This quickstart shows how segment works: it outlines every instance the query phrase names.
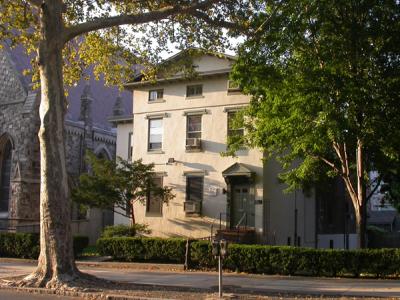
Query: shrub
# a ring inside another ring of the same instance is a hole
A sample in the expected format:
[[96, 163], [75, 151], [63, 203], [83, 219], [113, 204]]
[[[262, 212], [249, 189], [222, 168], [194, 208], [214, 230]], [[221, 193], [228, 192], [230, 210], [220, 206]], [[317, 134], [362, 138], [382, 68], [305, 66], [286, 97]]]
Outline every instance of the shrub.
[[39, 244], [39, 234], [21, 233], [0, 233], [0, 256], [5, 257], [26, 258], [35, 259], [38, 257], [40, 249]]
[[[396, 276], [400, 275], [400, 249], [368, 249], [352, 250], [320, 249], [280, 246], [246, 245], [234, 244], [230, 244], [228, 248], [229, 252], [228, 256], [224, 261], [224, 268], [234, 271], [267, 274], [298, 275], [329, 276], [357, 276], [366, 275], [379, 277]], [[216, 268], [216, 261], [211, 255], [211, 244], [208, 242], [200, 241], [191, 243], [191, 260], [192, 266], [199, 268]]]
[[[369, 276], [384, 277], [400, 275], [400, 249], [367, 249], [353, 250], [319, 249], [283, 246], [229, 244], [228, 250], [229, 254], [223, 263], [225, 269], [242, 272], [266, 274], [299, 275], [326, 276]], [[185, 239], [137, 238], [122, 237], [118, 238], [99, 239], [97, 245], [99, 252], [103, 255], [111, 255], [115, 259], [123, 261], [157, 261], [183, 263], [185, 254]], [[190, 245], [190, 265], [195, 268], [208, 269], [217, 267], [217, 261], [212, 255], [211, 243], [206, 241], [193, 241]]]
[[100, 255], [105, 255], [112, 256], [114, 259], [122, 261], [144, 261], [142, 260], [165, 262], [184, 263], [186, 240], [182, 239], [174, 238], [169, 239], [153, 238], [125, 237], [118, 237], [116, 238], [102, 238], [97, 241], [97, 248]]
[[150, 234], [151, 230], [149, 229], [147, 224], [142, 224], [124, 225], [120, 224], [122, 225], [117, 225], [109, 226], [105, 227], [102, 233], [101, 237], [103, 238], [124, 237], [133, 237], [139, 234]]
[[[3, 257], [24, 258], [37, 259], [40, 251], [39, 234], [31, 233], [0, 233], [0, 256]], [[79, 255], [85, 247], [87, 247], [89, 240], [89, 238], [85, 236], [74, 236], [73, 241], [74, 252], [75, 256]]]
[[73, 245], [74, 255], [75, 257], [79, 256], [88, 245], [89, 243], [89, 238], [86, 236], [74, 236], [73, 239]]

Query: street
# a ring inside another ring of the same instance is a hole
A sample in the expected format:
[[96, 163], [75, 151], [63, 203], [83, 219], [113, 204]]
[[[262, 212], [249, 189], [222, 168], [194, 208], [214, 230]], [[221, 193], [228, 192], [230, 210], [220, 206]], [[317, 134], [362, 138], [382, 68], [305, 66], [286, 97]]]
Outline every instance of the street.
[[[276, 276], [239, 274], [232, 273], [224, 275], [224, 285], [231, 290], [244, 293], [249, 291], [262, 294], [281, 293], [292, 294], [355, 297], [365, 296], [374, 297], [396, 297], [400, 296], [400, 282], [397, 280], [388, 280], [337, 278], [327, 278]], [[104, 279], [126, 283], [133, 283], [147, 285], [163, 286], [200, 289], [206, 292], [215, 289], [218, 283], [217, 278], [217, 273], [207, 272], [185, 272], [151, 271], [122, 268], [105, 268], [100, 266], [95, 267], [91, 266], [79, 266], [80, 270]], [[27, 274], [35, 269], [35, 263], [21, 262], [0, 262], [0, 278]]]

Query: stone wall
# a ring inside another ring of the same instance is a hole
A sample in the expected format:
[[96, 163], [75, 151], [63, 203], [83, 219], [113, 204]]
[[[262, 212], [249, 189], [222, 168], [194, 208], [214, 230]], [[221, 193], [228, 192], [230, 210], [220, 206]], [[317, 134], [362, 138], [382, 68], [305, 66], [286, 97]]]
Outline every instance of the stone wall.
[[23, 83], [18, 75], [12, 62], [6, 52], [0, 51], [0, 137], [11, 140], [13, 146], [12, 155], [10, 201], [8, 218], [27, 219], [39, 219], [39, 191], [40, 177], [39, 146], [37, 134], [40, 122], [37, 112], [39, 102], [37, 92], [29, 90]]
[[[0, 214], [0, 218], [21, 219], [20, 224], [26, 223], [30, 220], [39, 221], [40, 177], [40, 152], [38, 136], [40, 121], [38, 112], [40, 100], [40, 93], [31, 90], [24, 82], [7, 52], [0, 50], [0, 169], [1, 171], [2, 145], [9, 139], [13, 145], [12, 156], [9, 212]], [[85, 120], [75, 121], [66, 120], [65, 126], [65, 140], [67, 167], [68, 174], [76, 178], [85, 170], [84, 163], [84, 154], [86, 150], [105, 153], [109, 159], [115, 159], [116, 134], [109, 130], [102, 129], [91, 122], [85, 122], [91, 116], [84, 114]], [[90, 236], [92, 241], [98, 236], [100, 230], [104, 224], [103, 213], [94, 211], [88, 214], [90, 226], [87, 227], [92, 231], [83, 233]], [[81, 100], [91, 95], [89, 86], [85, 91], [88, 95], [82, 96]]]

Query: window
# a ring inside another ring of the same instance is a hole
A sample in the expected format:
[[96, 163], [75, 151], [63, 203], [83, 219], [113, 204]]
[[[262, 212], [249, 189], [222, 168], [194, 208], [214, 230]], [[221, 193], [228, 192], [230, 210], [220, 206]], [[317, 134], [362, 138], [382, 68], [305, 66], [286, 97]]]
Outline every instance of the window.
[[163, 89], [159, 89], [155, 90], [150, 90], [149, 92], [149, 96], [148, 100], [149, 102], [154, 101], [160, 100], [163, 99]]
[[[149, 192], [147, 196], [146, 211], [147, 213], [159, 215], [162, 214], [162, 207], [163, 199], [159, 196], [155, 196], [153, 192]], [[154, 183], [156, 187], [163, 187], [163, 177], [154, 177], [153, 179], [153, 183]]]
[[203, 191], [204, 177], [202, 176], [187, 176], [186, 187], [186, 201], [202, 202], [203, 198]]
[[12, 145], [10, 141], [7, 141], [3, 149], [3, 156], [0, 162], [0, 172], [1, 170], [0, 177], [0, 212], [8, 212], [9, 207], [10, 191], [11, 168], [12, 154]]
[[201, 138], [201, 132], [202, 126], [201, 122], [202, 116], [200, 115], [191, 115], [187, 116], [187, 139], [197, 138]]
[[133, 134], [134, 133], [130, 132], [128, 138], [128, 159], [129, 161], [132, 157], [133, 147]]
[[148, 146], [148, 151], [161, 150], [162, 148], [163, 123], [163, 119], [162, 118], [159, 118], [155, 119], [149, 119], [149, 131]]
[[202, 85], [189, 85], [188, 87], [187, 85], [186, 97], [201, 96], [202, 96]]
[[237, 128], [237, 120], [235, 119], [236, 117], [237, 111], [229, 111], [228, 114], [228, 137], [241, 137], [244, 135], [244, 131], [243, 127], [241, 127]]
[[231, 92], [240, 91], [240, 89], [239, 84], [232, 80], [228, 80], [228, 92]]

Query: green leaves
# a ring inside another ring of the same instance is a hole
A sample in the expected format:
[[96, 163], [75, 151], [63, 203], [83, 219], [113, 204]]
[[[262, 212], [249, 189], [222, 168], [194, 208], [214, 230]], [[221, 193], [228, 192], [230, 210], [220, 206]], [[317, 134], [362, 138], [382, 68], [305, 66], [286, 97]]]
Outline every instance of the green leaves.
[[75, 202], [92, 207], [107, 209], [120, 208], [122, 213], [126, 212], [126, 205], [130, 205], [132, 201], [138, 201], [144, 203], [148, 194], [151, 193], [155, 196], [161, 197], [165, 203], [174, 197], [171, 188], [167, 187], [158, 187], [153, 180], [154, 174], [153, 170], [154, 164], [143, 164], [141, 160], [131, 162], [118, 158], [117, 162], [111, 161], [104, 159], [98, 158], [92, 153], [87, 153], [87, 161], [89, 168], [89, 172], [81, 175], [78, 187], [74, 188], [72, 192], [72, 198]]
[[[400, 49], [393, 44], [400, 35], [400, 5], [395, 1], [382, 2], [378, 1], [304, 1], [267, 1], [264, 10], [254, 16], [252, 25], [253, 29], [257, 28], [255, 35], [248, 38], [240, 50], [239, 57], [232, 76], [240, 85], [245, 93], [252, 95], [251, 106], [245, 111], [247, 135], [245, 139], [249, 146], [260, 148], [281, 162], [287, 172], [280, 175], [292, 188], [316, 180], [323, 174], [330, 176], [338, 175], [343, 164], [333, 146], [334, 142], [346, 148], [350, 171], [354, 171], [357, 139], [362, 140], [368, 157], [367, 170], [375, 169], [396, 157], [400, 132], [400, 109], [398, 105], [400, 88]], [[236, 150], [238, 146], [230, 142], [230, 151]], [[326, 161], [332, 163], [338, 170], [333, 169]]]

